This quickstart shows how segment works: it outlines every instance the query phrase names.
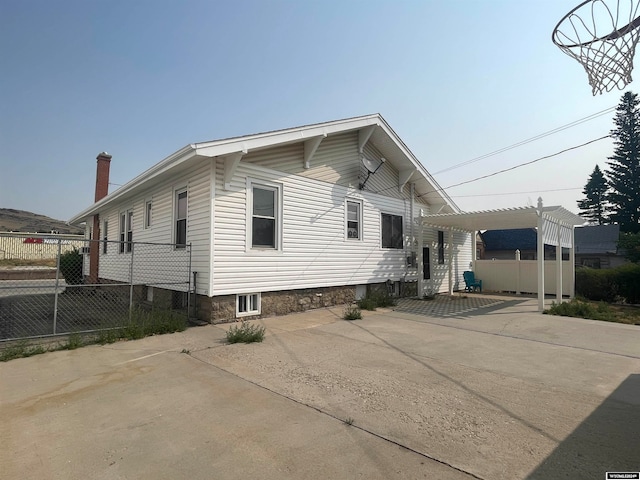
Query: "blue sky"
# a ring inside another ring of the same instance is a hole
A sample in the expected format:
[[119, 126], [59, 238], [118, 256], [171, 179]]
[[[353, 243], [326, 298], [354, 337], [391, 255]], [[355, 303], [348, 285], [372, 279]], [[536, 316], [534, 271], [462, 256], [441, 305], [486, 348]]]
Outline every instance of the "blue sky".
[[[578, 0], [392, 1], [371, 0], [313, 1], [249, 0], [223, 1], [65, 1], [1, 0], [0, 5], [0, 207], [22, 209], [66, 220], [93, 202], [96, 154], [104, 150], [112, 154], [111, 181], [121, 185], [186, 144], [379, 112], [443, 187], [519, 164], [608, 134], [612, 127], [613, 112], [516, 149], [440, 174], [436, 172], [615, 106], [624, 92], [616, 90], [593, 98], [583, 68], [551, 44], [551, 31], [561, 17], [578, 4]], [[559, 204], [577, 212], [576, 201], [596, 163], [604, 168], [613, 144], [607, 139], [562, 155], [447, 191], [464, 211], [534, 204], [540, 195], [548, 206]]]

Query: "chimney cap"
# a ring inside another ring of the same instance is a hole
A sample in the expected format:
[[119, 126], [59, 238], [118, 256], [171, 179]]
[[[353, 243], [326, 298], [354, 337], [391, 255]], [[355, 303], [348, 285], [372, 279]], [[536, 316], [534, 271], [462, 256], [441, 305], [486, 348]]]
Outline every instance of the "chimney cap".
[[100, 157], [111, 159], [112, 157], [113, 156], [109, 154], [105, 151], [104, 151], [100, 153], [99, 153], [97, 157], [98, 158], [102, 158]]

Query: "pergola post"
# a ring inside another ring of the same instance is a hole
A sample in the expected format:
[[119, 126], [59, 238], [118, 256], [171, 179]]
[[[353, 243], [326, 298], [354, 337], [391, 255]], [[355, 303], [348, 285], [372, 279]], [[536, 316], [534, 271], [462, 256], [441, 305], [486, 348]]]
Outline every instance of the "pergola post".
[[563, 226], [558, 220], [557, 227], [557, 234], [556, 257], [556, 299], [558, 303], [562, 303], [563, 284], [562, 265], [562, 250], [561, 233], [561, 229]]
[[538, 310], [543, 313], [544, 309], [544, 228], [543, 205], [542, 198], [539, 196], [537, 205], [538, 215], [537, 240], [537, 256], [538, 278]]
[[424, 238], [423, 230], [424, 228], [422, 218], [422, 210], [420, 208], [418, 218], [417, 247], [418, 276], [417, 283], [417, 294], [418, 298], [422, 298], [424, 291], [424, 272], [423, 249], [423, 236]]
[[449, 295], [453, 295], [453, 238], [453, 234], [452, 229], [450, 226], [448, 229], [447, 241], [448, 245], [448, 271], [449, 291]]
[[574, 239], [575, 227], [570, 225], [570, 243], [571, 245], [569, 253], [570, 270], [571, 274], [569, 286], [569, 298], [573, 299], [575, 295], [575, 237]]
[[476, 239], [477, 232], [473, 231], [471, 235], [472, 237], [472, 261], [471, 270], [475, 271], [476, 269], [477, 251], [477, 237]]

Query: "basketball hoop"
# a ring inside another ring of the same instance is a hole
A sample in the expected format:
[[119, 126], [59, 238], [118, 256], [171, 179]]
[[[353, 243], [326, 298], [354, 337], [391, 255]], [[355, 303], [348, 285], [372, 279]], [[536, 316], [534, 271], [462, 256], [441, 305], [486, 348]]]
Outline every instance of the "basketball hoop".
[[633, 59], [636, 46], [640, 37], [640, 27], [639, 0], [587, 0], [576, 7], [561, 19], [552, 33], [552, 41], [565, 53], [579, 62], [585, 68], [594, 97], [598, 93], [609, 92], [615, 87], [622, 89], [632, 81]]

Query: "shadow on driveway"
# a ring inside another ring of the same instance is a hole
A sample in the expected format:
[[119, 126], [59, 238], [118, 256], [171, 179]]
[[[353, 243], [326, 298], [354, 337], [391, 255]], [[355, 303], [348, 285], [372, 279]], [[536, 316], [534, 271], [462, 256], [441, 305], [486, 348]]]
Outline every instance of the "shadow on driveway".
[[640, 374], [632, 374], [627, 377], [612, 394], [581, 423], [527, 478], [528, 480], [558, 478], [561, 472], [570, 473], [569, 478], [605, 478], [606, 472], [640, 472]]

